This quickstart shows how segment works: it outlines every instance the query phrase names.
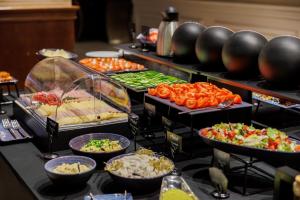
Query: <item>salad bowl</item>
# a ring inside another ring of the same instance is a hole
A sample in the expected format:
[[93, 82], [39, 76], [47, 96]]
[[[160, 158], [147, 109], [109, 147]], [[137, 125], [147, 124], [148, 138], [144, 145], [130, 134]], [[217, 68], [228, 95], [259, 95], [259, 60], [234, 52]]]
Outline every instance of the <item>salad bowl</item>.
[[[107, 170], [112, 179], [119, 185], [129, 191], [135, 191], [139, 192], [144, 191], [152, 191], [159, 188], [162, 182], [163, 177], [169, 175], [174, 171], [175, 167], [175, 165], [173, 161], [167, 158], [166, 158], [171, 164], [173, 166], [172, 169], [165, 173], [161, 175], [149, 177], [139, 177], [141, 178], [129, 177], [123, 176], [111, 171]], [[109, 160], [106, 164], [107, 167], [109, 165], [116, 160], [118, 160], [121, 158], [126, 158], [127, 156], [131, 156], [137, 154], [135, 153], [126, 153], [128, 154], [123, 154], [115, 157]], [[156, 154], [152, 155], [157, 158], [161, 157], [160, 155]]]
[[[130, 141], [125, 137], [121, 135], [110, 133], [89, 133], [91, 134], [86, 134], [79, 136], [76, 137], [70, 140], [69, 145], [69, 146], [72, 150], [74, 154], [79, 155], [86, 156], [92, 158], [96, 160], [97, 164], [101, 165], [104, 162], [115, 156], [125, 153], [127, 148], [130, 146]], [[86, 152], [81, 150], [81, 148], [91, 140], [103, 140], [101, 139], [106, 139], [118, 141], [122, 147], [122, 149], [114, 151], [106, 152]]]
[[[204, 128], [199, 131], [199, 135], [203, 142], [212, 147], [223, 151], [229, 153], [231, 153], [243, 155], [260, 159], [266, 161], [276, 160], [277, 161], [282, 161], [285, 163], [299, 163], [300, 156], [300, 152], [299, 150], [293, 151], [289, 151], [266, 149], [253, 146], [240, 145], [238, 144], [230, 143], [225, 140], [223, 141], [215, 139], [212, 139], [206, 136], [205, 131], [213, 129], [210, 127], [206, 128]], [[296, 145], [296, 146], [300, 146], [300, 141], [290, 138], [288, 139]]]

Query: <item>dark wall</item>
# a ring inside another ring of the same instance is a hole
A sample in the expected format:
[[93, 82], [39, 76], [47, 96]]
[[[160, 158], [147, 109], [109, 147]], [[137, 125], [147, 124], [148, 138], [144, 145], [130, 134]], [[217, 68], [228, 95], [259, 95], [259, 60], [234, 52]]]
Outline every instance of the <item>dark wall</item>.
[[76, 32], [77, 40], [98, 40], [105, 41], [110, 43], [127, 42], [129, 41], [129, 25], [131, 21], [132, 9], [132, 5], [131, 0], [76, 0], [72, 2], [80, 6], [80, 10], [78, 13], [78, 17], [76, 21]]
[[106, 26], [106, 9], [107, 1], [105, 0], [76, 0], [74, 3], [78, 4], [80, 6], [80, 10], [78, 13], [78, 17], [76, 21], [76, 36], [77, 40], [96, 40], [107, 41]]

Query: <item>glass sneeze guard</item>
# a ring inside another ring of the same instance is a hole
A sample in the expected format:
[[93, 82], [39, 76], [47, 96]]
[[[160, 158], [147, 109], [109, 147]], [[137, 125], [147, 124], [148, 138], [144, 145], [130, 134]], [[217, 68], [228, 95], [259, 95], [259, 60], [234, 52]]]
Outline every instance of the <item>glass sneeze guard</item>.
[[59, 57], [54, 57], [45, 59], [36, 64], [28, 75], [25, 82], [25, 94], [21, 95], [20, 99], [31, 112], [40, 117], [45, 123], [47, 116], [58, 122], [60, 126], [80, 125], [90, 123], [101, 123], [110, 122], [127, 119], [127, 115], [131, 110], [130, 99], [125, 89], [105, 76], [90, 74], [81, 69], [78, 63]]

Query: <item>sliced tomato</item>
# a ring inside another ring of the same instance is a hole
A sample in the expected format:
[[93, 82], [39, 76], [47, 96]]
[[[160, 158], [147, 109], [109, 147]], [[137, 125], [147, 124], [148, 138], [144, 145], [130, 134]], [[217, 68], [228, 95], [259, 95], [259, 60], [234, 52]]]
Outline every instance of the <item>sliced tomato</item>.
[[256, 131], [249, 131], [243, 136], [246, 138], [256, 133], [254, 132]]
[[199, 92], [198, 89], [197, 90], [194, 86], [193, 88], [191, 88], [190, 87], [189, 92], [194, 93], [198, 93]]
[[237, 134], [233, 131], [229, 131], [228, 133], [228, 137], [232, 140], [235, 136]]
[[177, 96], [175, 92], [171, 91], [170, 96], [169, 98], [171, 102], [175, 102]]
[[52, 94], [48, 94], [47, 97], [47, 103], [50, 105], [60, 105], [61, 103], [60, 99], [58, 99], [60, 98], [56, 96], [58, 95]]
[[286, 138], [285, 141], [286, 142], [289, 144], [293, 143], [292, 142], [289, 138]]
[[35, 96], [34, 94], [32, 98], [35, 102], [36, 101], [46, 104], [47, 102], [47, 94], [43, 92], [40, 92], [36, 93]]
[[206, 97], [198, 99], [197, 104], [198, 108], [202, 108], [207, 107], [208, 103], [208, 99], [209, 98]]
[[185, 105], [186, 97], [184, 96], [177, 96], [175, 99], [175, 103], [178, 105], [182, 106]]
[[219, 103], [217, 99], [218, 98], [212, 97], [210, 97], [208, 101], [208, 106], [217, 106]]
[[190, 90], [189, 89], [189, 84], [182, 84], [180, 88], [181, 88], [186, 91]]
[[237, 104], [241, 104], [242, 103], [242, 99], [240, 95], [236, 94], [234, 97], [234, 103]]
[[198, 93], [192, 92], [187, 92], [186, 95], [188, 98], [196, 98], [197, 95], [199, 99], [199, 97]]
[[208, 135], [208, 130], [209, 129], [205, 128], [203, 129], [202, 129], [200, 133], [201, 133], [202, 136], [207, 137]]
[[171, 92], [169, 88], [165, 87], [160, 87], [159, 89], [158, 87], [157, 93], [160, 98], [169, 98]]
[[295, 147], [295, 151], [298, 151], [296, 152], [300, 151], [300, 145], [296, 145]]
[[216, 97], [218, 101], [218, 103], [221, 103], [225, 101], [226, 100], [226, 96], [222, 95], [220, 96], [218, 96]]
[[[174, 84], [169, 85], [167, 84], [161, 84], [156, 87], [156, 96], [163, 98], [169, 98], [171, 102], [174, 102], [179, 105], [184, 105], [189, 108], [193, 108], [197, 107], [202, 108], [210, 106], [216, 106], [220, 103], [225, 101], [229, 99], [233, 99], [235, 104], [242, 103], [242, 98], [238, 95], [233, 94], [232, 92], [224, 88], [220, 88], [215, 85], [211, 83], [205, 82], [196, 82], [198, 83], [190, 84], [192, 83]], [[155, 92], [149, 90], [148, 92], [153, 94]], [[197, 102], [195, 106], [195, 101]]]
[[187, 99], [185, 103], [186, 107], [191, 108], [189, 109], [194, 109], [198, 107], [197, 104], [197, 100], [194, 98], [190, 98], [188, 99]]
[[148, 94], [153, 95], [151, 96], [156, 96], [157, 94], [157, 89], [155, 88], [148, 88]]
[[175, 93], [179, 95], [180, 94], [184, 93], [184, 89], [179, 87], [175, 87], [174, 90]]
[[268, 144], [268, 149], [272, 150], [276, 150], [279, 143], [275, 141], [269, 139]]
[[268, 148], [270, 150], [276, 150], [276, 147], [273, 145], [269, 145]]

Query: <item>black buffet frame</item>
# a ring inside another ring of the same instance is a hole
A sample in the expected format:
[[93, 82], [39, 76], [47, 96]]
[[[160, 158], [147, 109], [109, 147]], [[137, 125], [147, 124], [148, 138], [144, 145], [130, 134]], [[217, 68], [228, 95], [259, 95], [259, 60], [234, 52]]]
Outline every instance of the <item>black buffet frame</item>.
[[[69, 148], [68, 144], [71, 139], [75, 137], [86, 133], [101, 132], [111, 133], [111, 132], [119, 134], [132, 139], [132, 136], [129, 125], [128, 120], [124, 118], [124, 120], [113, 121], [105, 123], [93, 123], [62, 127], [60, 127], [57, 135], [54, 139], [53, 146], [53, 151], [63, 150]], [[33, 141], [40, 149], [44, 151], [48, 151], [49, 144], [48, 135], [46, 128], [46, 123], [41, 117], [34, 113], [29, 111], [22, 103], [16, 100], [13, 105], [14, 116], [21, 124], [25, 125], [29, 130], [35, 134], [34, 140]]]
[[13, 86], [15, 90], [16, 94], [16, 97], [19, 97], [19, 90], [17, 85], [18, 81], [16, 78], [11, 79], [13, 80], [7, 81], [0, 81], [0, 114], [3, 114], [7, 113], [3, 110], [2, 109], [2, 105], [6, 104], [10, 104], [13, 102], [11, 101], [5, 101], [4, 96], [5, 96], [3, 90], [4, 92], [3, 87], [6, 87], [7, 95], [7, 96], [11, 96], [13, 99], [14, 97], [11, 92], [11, 88], [9, 87]]
[[[197, 137], [197, 130], [206, 127], [211, 126], [214, 124], [222, 122], [238, 122], [242, 121], [246, 123], [250, 123], [251, 119], [252, 105], [248, 103], [244, 102], [241, 104], [237, 104], [230, 107], [226, 109], [221, 109], [212, 107], [210, 108], [205, 108], [191, 112], [191, 110], [183, 106], [179, 106], [173, 103], [168, 100], [146, 94], [145, 95], [145, 104], [151, 105], [152, 109], [150, 112], [157, 118], [161, 118], [165, 133], [165, 146], [169, 146], [169, 148], [173, 148], [169, 144], [167, 132], [169, 131], [173, 132], [175, 128], [179, 123], [186, 127], [188, 127], [190, 131], [186, 134], [179, 136], [181, 137], [185, 136], [190, 139]], [[194, 156], [182, 151], [180, 151], [191, 157]], [[171, 156], [175, 159], [175, 155], [172, 152]], [[183, 144], [180, 145], [184, 146]]]
[[[251, 122], [262, 126], [266, 126], [251, 119], [252, 117], [252, 109], [253, 99], [252, 92], [258, 93], [275, 97], [296, 103], [300, 103], [300, 88], [285, 89], [281, 88], [277, 88], [271, 85], [261, 77], [244, 79], [233, 77], [226, 72], [210, 72], [202, 70], [200, 64], [189, 64], [175, 63], [172, 58], [168, 58], [157, 56], [155, 52], [148, 51], [148, 52], [141, 51], [139, 48], [135, 49], [130, 48], [130, 44], [118, 45], [117, 49], [122, 50], [144, 60], [151, 62], [160, 64], [162, 66], [183, 72], [188, 74], [188, 82], [203, 81], [211, 82], [220, 87], [224, 87], [233, 91], [233, 92], [241, 95], [244, 101], [250, 103], [248, 108], [247, 106], [242, 109], [232, 109], [224, 111], [219, 111], [218, 114], [213, 114], [209, 112], [199, 113], [195, 112], [194, 115], [187, 114], [179, 115], [179, 109], [175, 104], [171, 104], [164, 100], [145, 94], [145, 98], [144, 102], [153, 105], [157, 111], [156, 115], [161, 115], [166, 130], [172, 130], [173, 121], [180, 122], [189, 127], [191, 131], [191, 136], [193, 136], [195, 128], [202, 128], [206, 126], [210, 126], [221, 121], [226, 122], [242, 122], [250, 124]], [[250, 158], [250, 161], [245, 161], [237, 157], [235, 158], [244, 164], [237, 169], [244, 169], [244, 186], [242, 189], [242, 194], [247, 194], [247, 174], [249, 169], [252, 168], [266, 175], [266, 179], [274, 177], [264, 171], [262, 171], [253, 164], [258, 161]], [[296, 133], [290, 136], [299, 139], [299, 137], [295, 137]], [[256, 112], [259, 109], [259, 103], [256, 108]], [[206, 122], [202, 120], [209, 119]]]
[[[149, 52], [144, 52], [139, 48], [134, 49], [130, 48], [130, 44], [123, 44], [116, 47], [118, 49], [123, 51], [124, 56], [126, 53], [146, 61], [151, 62], [155, 65], [156, 63], [160, 64], [160, 67], [169, 68], [183, 73], [187, 73], [189, 78], [188, 81], [191, 82], [200, 81], [211, 82], [216, 85], [220, 87], [225, 87], [236, 93], [241, 95], [244, 101], [253, 104], [252, 92], [254, 92], [279, 98], [285, 100], [300, 104], [300, 88], [278, 88], [271, 85], [261, 77], [251, 78], [241, 78], [233, 77], [226, 72], [210, 72], [201, 68], [200, 64], [186, 64], [178, 63], [174, 62], [172, 58], [169, 58], [157, 56], [155, 52], [147, 51]], [[266, 128], [266, 125], [256, 121], [252, 119], [252, 123]], [[299, 113], [296, 108], [291, 109], [284, 109], [290, 111], [295, 113]], [[289, 135], [299, 140], [300, 136], [296, 134]], [[258, 110], [258, 106], [256, 104], [256, 111]], [[281, 107], [274, 104], [273, 106]]]
[[282, 99], [288, 100], [295, 103], [300, 103], [300, 88], [288, 89], [282, 89], [273, 87], [268, 83], [260, 77], [249, 79], [239, 79], [231, 77], [225, 72], [210, 72], [202, 70], [199, 64], [189, 64], [175, 63], [172, 58], [166, 58], [157, 56], [155, 52], [143, 52], [138, 49], [134, 49], [130, 48], [130, 44], [125, 44], [115, 47], [118, 49], [124, 50], [125, 52], [129, 52], [138, 57], [143, 59], [157, 63], [188, 73], [190, 77], [190, 81], [199, 79], [202, 80], [204, 78], [225, 84], [244, 90], [263, 94], [268, 95]]

